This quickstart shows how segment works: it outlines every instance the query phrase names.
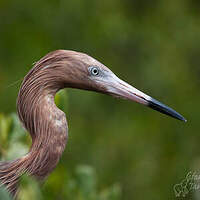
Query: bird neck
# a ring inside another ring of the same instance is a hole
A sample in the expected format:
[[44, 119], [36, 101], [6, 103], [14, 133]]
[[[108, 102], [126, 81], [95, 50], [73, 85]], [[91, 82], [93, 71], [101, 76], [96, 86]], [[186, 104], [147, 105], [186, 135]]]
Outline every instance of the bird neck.
[[[57, 108], [55, 104], [54, 99], [56, 93], [59, 89], [41, 89], [36, 92], [33, 92], [36, 90], [32, 89], [36, 86], [32, 85], [32, 88], [29, 88], [31, 90], [21, 90], [18, 97], [18, 114], [20, 119], [25, 127], [29, 132], [32, 138], [32, 145], [29, 153], [22, 159], [25, 159], [26, 163], [29, 163], [27, 169], [28, 173], [35, 176], [39, 179], [45, 178], [56, 166], [63, 152], [66, 145], [67, 137], [67, 132], [68, 128], [66, 118], [64, 112]], [[37, 85], [38, 89], [43, 87]], [[27, 84], [23, 82], [22, 89], [24, 84]]]
[[50, 147], [56, 150], [56, 148], [61, 146], [66, 143], [67, 135], [67, 130], [68, 130], [66, 118], [65, 113], [58, 108], [55, 104], [54, 99], [55, 95], [50, 93], [45, 94], [45, 91], [44, 93], [39, 99], [35, 105], [37, 105], [33, 111], [32, 116], [35, 117], [31, 120], [34, 124], [34, 131], [30, 133], [32, 134], [33, 143], [31, 149], [36, 149], [46, 147]]

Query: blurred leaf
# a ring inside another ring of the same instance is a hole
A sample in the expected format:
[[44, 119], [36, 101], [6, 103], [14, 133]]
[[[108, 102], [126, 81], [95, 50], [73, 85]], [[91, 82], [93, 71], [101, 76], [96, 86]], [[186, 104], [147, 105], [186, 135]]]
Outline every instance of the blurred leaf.
[[102, 191], [100, 194], [99, 200], [120, 200], [121, 198], [121, 191], [122, 193], [120, 185], [116, 184], [114, 185], [113, 186]]
[[23, 175], [20, 179], [20, 184], [19, 197], [18, 195], [19, 200], [29, 200], [27, 199], [34, 200], [40, 200], [44, 199], [42, 197], [41, 189], [39, 183], [33, 178], [29, 176], [25, 175]]
[[0, 188], [0, 200], [12, 200], [12, 199], [8, 191], [2, 186]]
[[11, 127], [12, 119], [10, 116], [6, 116], [2, 114], [0, 114], [0, 137], [1, 149], [3, 152], [3, 149], [8, 147], [8, 140], [7, 140], [11, 131]]
[[96, 178], [96, 174], [93, 168], [89, 166], [83, 165], [81, 165], [76, 168], [77, 182], [79, 188], [80, 186], [80, 188], [86, 197], [91, 193], [96, 190], [96, 182], [97, 182]]
[[62, 90], [61, 90], [56, 94], [55, 98], [55, 102], [58, 107], [63, 110], [66, 110], [67, 109], [68, 99], [67, 94], [65, 89]]

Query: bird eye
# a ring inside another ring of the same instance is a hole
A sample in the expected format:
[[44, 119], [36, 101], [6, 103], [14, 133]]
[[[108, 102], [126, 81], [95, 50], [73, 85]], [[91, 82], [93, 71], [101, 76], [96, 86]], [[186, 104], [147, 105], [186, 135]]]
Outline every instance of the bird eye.
[[100, 75], [99, 74], [99, 68], [95, 67], [91, 67], [90, 70], [91, 75], [96, 76]]

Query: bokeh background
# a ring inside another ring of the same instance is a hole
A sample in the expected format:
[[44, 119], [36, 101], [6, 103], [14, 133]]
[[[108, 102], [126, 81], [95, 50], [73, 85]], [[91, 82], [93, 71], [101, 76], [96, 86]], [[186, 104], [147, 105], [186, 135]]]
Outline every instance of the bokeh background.
[[83, 200], [110, 199], [136, 200], [185, 199], [200, 199], [199, 190], [190, 189], [184, 198], [182, 192], [180, 197], [176, 197], [173, 188], [175, 184], [181, 183], [190, 171], [200, 175], [200, 141], [199, 124], [200, 108], [199, 104], [200, 98], [199, 86], [200, 82], [200, 0], [154, 0], [150, 1], [140, 0], [103, 0], [99, 1], [87, 0], [36, 0], [32, 1], [22, 0], [0, 0], [0, 132], [0, 151], [2, 159], [9, 159], [23, 155], [26, 151], [30, 142], [29, 138], [20, 125], [15, 114], [16, 110], [15, 102], [22, 78], [31, 68], [33, 63], [50, 51], [58, 49], [68, 49], [84, 52], [96, 58], [107, 66], [121, 78], [146, 93], [175, 109], [186, 117], [189, 122], [185, 123], [168, 117], [137, 104], [103, 95], [85, 91], [68, 89], [57, 96], [57, 103], [66, 113], [69, 125], [69, 138], [67, 147], [58, 166], [42, 187], [38, 186], [34, 181], [25, 179], [21, 199], [53, 199], [57, 200], [70, 199]]

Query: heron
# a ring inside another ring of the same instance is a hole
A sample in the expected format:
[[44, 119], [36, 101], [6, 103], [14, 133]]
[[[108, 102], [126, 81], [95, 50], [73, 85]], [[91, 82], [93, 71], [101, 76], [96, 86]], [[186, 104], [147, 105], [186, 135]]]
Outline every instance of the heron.
[[19, 180], [22, 174], [26, 173], [31, 176], [35, 177], [38, 181], [42, 181], [51, 173], [58, 163], [65, 148], [68, 136], [68, 126], [65, 113], [56, 107], [54, 100], [55, 95], [60, 89], [67, 88], [74, 88], [93, 91], [137, 102], [179, 120], [186, 121], [184, 117], [171, 108], [163, 104], [142, 92], [127, 83], [116, 76], [111, 70], [101, 63], [87, 54], [69, 50], [57, 50], [47, 54], [37, 62], [24, 78], [19, 91], [17, 99], [17, 114], [24, 127], [30, 134], [32, 140], [32, 144], [28, 153], [20, 158], [13, 161], [0, 162], [0, 183], [5, 186], [11, 195], [16, 198], [18, 191]]

